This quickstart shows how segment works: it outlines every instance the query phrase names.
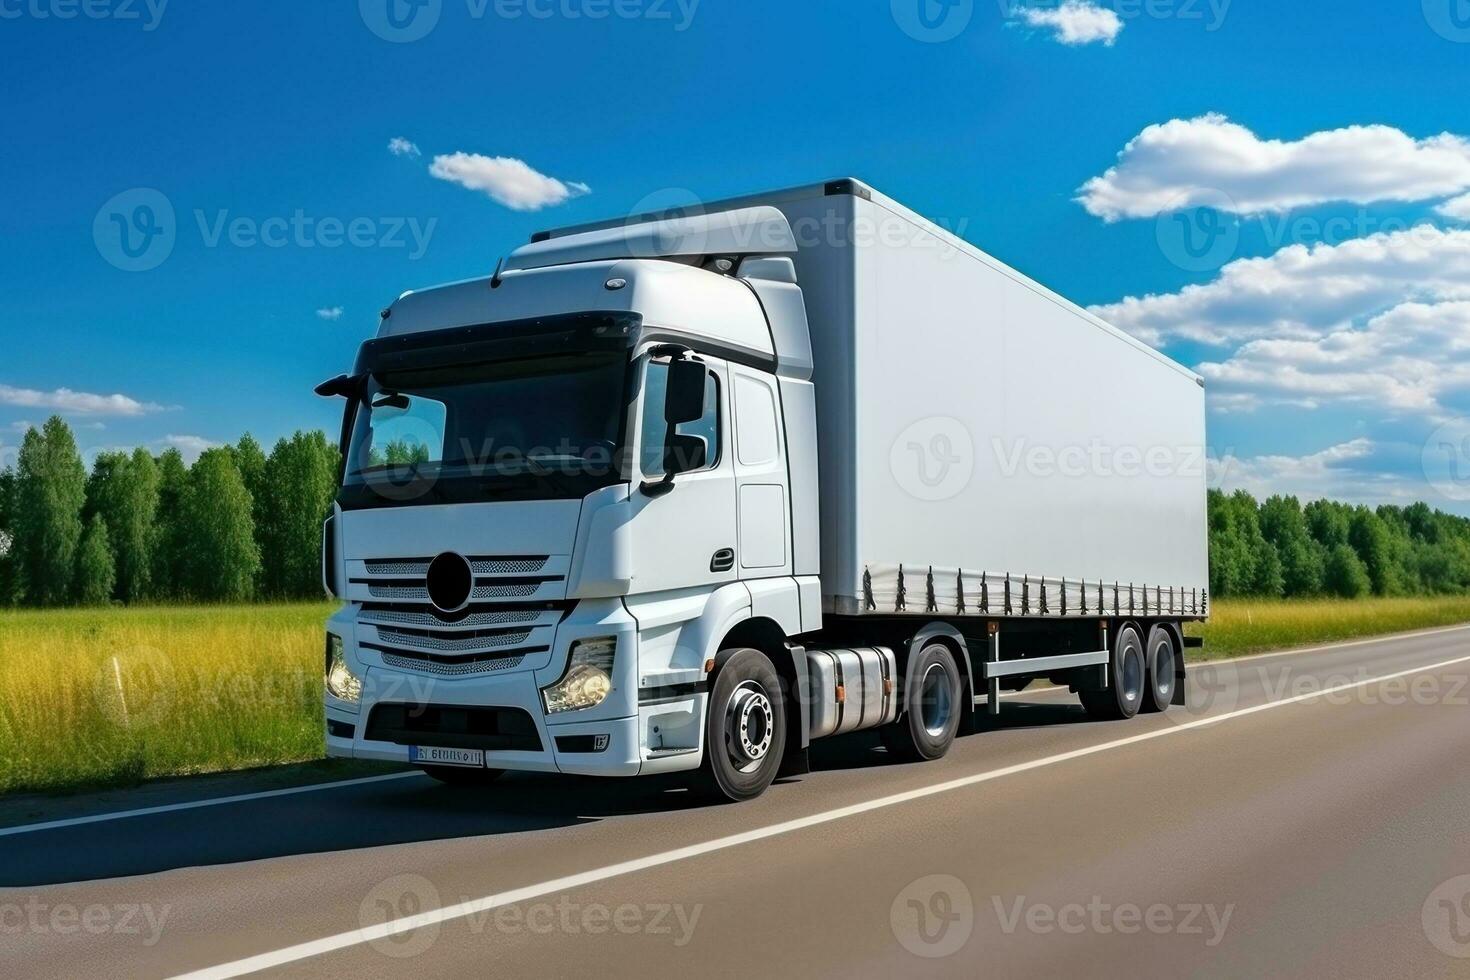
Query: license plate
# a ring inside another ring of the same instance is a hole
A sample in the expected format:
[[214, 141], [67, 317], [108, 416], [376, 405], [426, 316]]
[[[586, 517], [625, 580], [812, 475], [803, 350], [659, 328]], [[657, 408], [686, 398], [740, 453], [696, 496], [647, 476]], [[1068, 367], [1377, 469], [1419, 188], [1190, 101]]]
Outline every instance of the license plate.
[[484, 750], [475, 750], [441, 747], [409, 746], [409, 757], [411, 762], [424, 764], [484, 768]]

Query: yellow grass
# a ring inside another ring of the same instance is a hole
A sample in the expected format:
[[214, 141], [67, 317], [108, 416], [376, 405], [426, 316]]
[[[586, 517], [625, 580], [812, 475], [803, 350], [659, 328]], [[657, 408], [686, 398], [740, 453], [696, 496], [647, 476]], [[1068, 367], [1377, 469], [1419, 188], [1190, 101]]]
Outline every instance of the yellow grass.
[[1205, 636], [1204, 651], [1190, 650], [1192, 658], [1214, 659], [1297, 646], [1470, 622], [1470, 596], [1439, 597], [1301, 600], [1221, 600], [1211, 603], [1211, 618], [1208, 624], [1188, 626], [1186, 633]]
[[300, 605], [0, 612], [0, 793], [128, 782], [155, 776], [233, 769], [318, 758], [323, 754], [322, 716], [323, 624], [333, 607], [323, 604]]

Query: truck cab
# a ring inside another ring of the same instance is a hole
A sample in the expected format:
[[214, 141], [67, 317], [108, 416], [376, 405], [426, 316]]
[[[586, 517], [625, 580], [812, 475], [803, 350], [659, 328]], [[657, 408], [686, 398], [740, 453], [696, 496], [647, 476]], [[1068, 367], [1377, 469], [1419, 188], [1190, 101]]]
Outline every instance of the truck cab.
[[[756, 208], [544, 240], [515, 252], [496, 276], [405, 294], [383, 312], [378, 336], [361, 347], [353, 373], [322, 387], [346, 398], [342, 491], [325, 528], [324, 579], [344, 607], [329, 622], [326, 701], [328, 754], [416, 763], [447, 779], [467, 780], [505, 769], [619, 776], [698, 768], [704, 755], [707, 680], [732, 637], [745, 632], [786, 641], [821, 628], [822, 617], [815, 536], [816, 487], [811, 351], [788, 221], [775, 208]], [[778, 733], [768, 704], [780, 691], [764, 690], [741, 717], [747, 728], [764, 726], [741, 758], [758, 763]]]

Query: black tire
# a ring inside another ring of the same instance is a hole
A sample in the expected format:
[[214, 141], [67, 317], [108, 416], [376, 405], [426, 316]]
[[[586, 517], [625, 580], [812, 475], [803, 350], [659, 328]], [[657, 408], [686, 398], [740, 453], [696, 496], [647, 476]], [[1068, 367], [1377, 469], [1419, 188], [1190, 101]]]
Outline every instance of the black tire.
[[782, 764], [786, 738], [785, 704], [781, 682], [771, 661], [761, 651], [745, 648], [724, 653], [711, 690], [706, 718], [705, 751], [700, 775], [706, 792], [737, 803], [760, 796], [775, 778]]
[[499, 769], [446, 766], [421, 766], [422, 771], [434, 779], [446, 785], [461, 786], [481, 786], [488, 785], [501, 777], [505, 771]]
[[1146, 683], [1146, 673], [1142, 639], [1136, 626], [1130, 623], [1119, 629], [1114, 639], [1109, 676], [1109, 687], [1099, 691], [1082, 691], [1079, 695], [1082, 703], [1089, 715], [1098, 720], [1125, 720], [1135, 716], [1142, 705]]
[[901, 717], [880, 730], [881, 738], [891, 754], [906, 761], [931, 761], [943, 757], [952, 746], [966, 709], [962, 701], [963, 681], [950, 649], [944, 643], [931, 643], [920, 651], [909, 675], [914, 678], [914, 684], [905, 686]]
[[1156, 624], [1149, 631], [1144, 649], [1148, 675], [1141, 710], [1146, 713], [1154, 713], [1166, 711], [1173, 698], [1176, 680], [1177, 651], [1173, 636], [1169, 630]]

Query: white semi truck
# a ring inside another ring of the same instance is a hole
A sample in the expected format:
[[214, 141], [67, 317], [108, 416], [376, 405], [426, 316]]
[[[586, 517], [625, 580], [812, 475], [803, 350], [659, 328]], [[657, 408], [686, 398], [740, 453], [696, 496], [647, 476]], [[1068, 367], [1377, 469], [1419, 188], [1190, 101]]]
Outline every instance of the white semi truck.
[[377, 337], [361, 345], [354, 370], [317, 389], [345, 399], [343, 488], [324, 530], [324, 583], [344, 604], [328, 625], [325, 698], [329, 755], [409, 762], [448, 782], [484, 782], [509, 769], [616, 776], [691, 771], [732, 800], [758, 796], [779, 772], [804, 772], [812, 740], [876, 727], [889, 750], [911, 759], [939, 759], [975, 712], [1039, 677], [1070, 688], [1093, 717], [1120, 719], [1183, 702], [1185, 623], [1208, 615], [1203, 381], [1193, 373], [858, 181], [847, 179], [669, 213], [538, 234], [489, 277], [406, 293], [383, 312]]

